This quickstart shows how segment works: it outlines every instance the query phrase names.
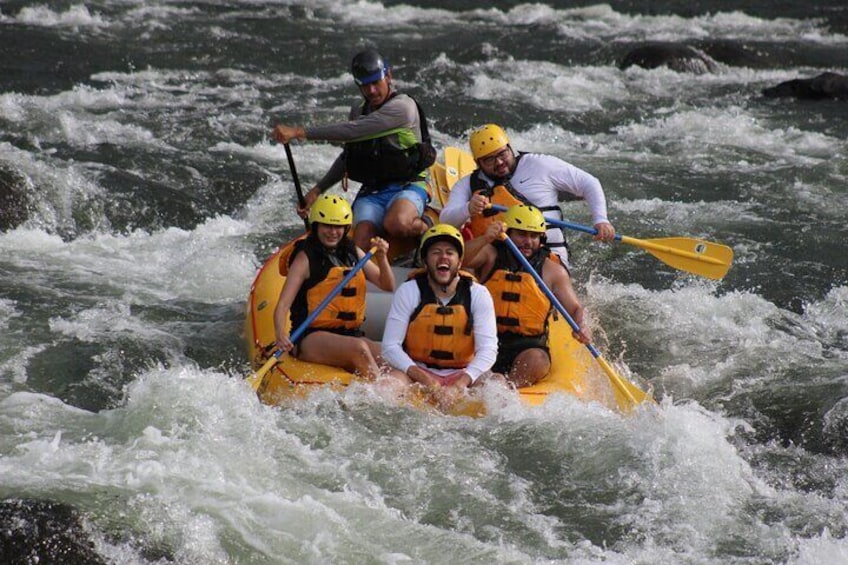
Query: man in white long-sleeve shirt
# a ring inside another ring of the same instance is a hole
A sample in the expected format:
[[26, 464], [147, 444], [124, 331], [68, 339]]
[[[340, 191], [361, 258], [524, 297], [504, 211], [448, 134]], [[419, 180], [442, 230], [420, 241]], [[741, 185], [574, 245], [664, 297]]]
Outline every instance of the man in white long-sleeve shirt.
[[424, 269], [396, 290], [386, 323], [382, 343], [384, 361], [404, 373], [414, 382], [437, 390], [441, 388], [463, 389], [481, 383], [495, 362], [497, 355], [497, 329], [492, 298], [487, 289], [459, 270], [464, 250], [464, 241], [458, 230], [451, 225], [437, 224], [424, 233], [420, 246], [420, 253], [425, 265]]
[[[534, 153], [516, 153], [510, 145], [507, 135], [499, 125], [487, 124], [473, 131], [469, 139], [469, 144], [478, 167], [473, 173], [462, 178], [453, 186], [447, 203], [440, 214], [440, 221], [460, 228], [468, 221], [474, 238], [482, 236], [491, 222], [501, 216], [484, 217], [483, 212], [489, 204], [497, 204], [508, 208], [517, 204], [530, 204], [541, 210], [548, 219], [563, 220], [558, 203], [562, 196], [585, 200], [592, 215], [593, 226], [599, 231], [595, 239], [610, 241], [615, 237], [615, 229], [607, 218], [606, 199], [600, 182], [596, 177], [554, 156]], [[547, 244], [568, 266], [568, 253], [563, 232], [559, 227], [547, 230]]]

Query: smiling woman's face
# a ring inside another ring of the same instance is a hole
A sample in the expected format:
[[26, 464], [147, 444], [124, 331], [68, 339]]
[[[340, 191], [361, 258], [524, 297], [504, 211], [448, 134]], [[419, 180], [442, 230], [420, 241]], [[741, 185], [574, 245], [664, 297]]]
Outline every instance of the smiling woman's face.
[[338, 246], [340, 242], [344, 237], [347, 226], [327, 224], [320, 223], [316, 223], [316, 235], [320, 243], [325, 247], [332, 249]]

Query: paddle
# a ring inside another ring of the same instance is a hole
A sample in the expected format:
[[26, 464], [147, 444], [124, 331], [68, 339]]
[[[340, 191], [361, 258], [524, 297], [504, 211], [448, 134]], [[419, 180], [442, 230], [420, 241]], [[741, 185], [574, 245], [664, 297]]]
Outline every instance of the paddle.
[[[298, 200], [298, 204], [300, 208], [304, 208], [306, 203], [302, 190], [289, 143], [285, 143], [284, 147], [295, 187]], [[310, 226], [307, 218], [303, 218], [305, 228], [308, 232]]]
[[471, 154], [459, 148], [452, 146], [444, 148], [444, 156], [447, 185], [449, 191], [458, 180], [474, 171], [478, 167]]
[[[666, 264], [677, 269], [717, 280], [723, 278], [731, 266], [733, 258], [733, 250], [725, 245], [698, 239], [683, 237], [674, 237], [643, 240], [617, 234], [614, 240], [645, 249], [649, 253]], [[547, 224], [558, 227], [563, 227], [595, 235], [598, 233], [597, 229], [587, 226], [570, 222], [546, 218]], [[490, 209], [496, 212], [505, 212], [508, 208], [497, 205], [491, 205]]]
[[450, 146], [443, 149], [444, 164], [437, 162], [432, 165], [430, 169], [431, 184], [434, 188], [434, 201], [438, 201], [438, 209], [443, 208], [447, 203], [452, 188], [456, 182], [476, 169], [476, 164], [471, 155], [457, 147]]
[[[372, 247], [354, 266], [347, 274], [328, 294], [322, 301], [296, 329], [290, 336], [290, 340], [294, 343], [299, 339], [309, 326], [317, 317], [330, 303], [335, 297], [365, 265], [376, 251], [376, 247]], [[250, 384], [254, 391], [258, 391], [265, 376], [270, 369], [279, 362], [283, 351], [278, 349], [265, 363], [258, 371], [246, 378]]]
[[[654, 402], [652, 396], [635, 385], [617, 374], [609, 363], [603, 358], [598, 350], [590, 342], [586, 347], [604, 371], [612, 383], [617, 403], [622, 411], [628, 411], [640, 403], [647, 401]], [[525, 270], [531, 274], [540, 288], [545, 294], [554, 306], [563, 316], [574, 331], [578, 333], [580, 329], [574, 320], [544, 281], [541, 276], [532, 266], [510, 238], [503, 234], [503, 240], [516, 258], [520, 261]]]

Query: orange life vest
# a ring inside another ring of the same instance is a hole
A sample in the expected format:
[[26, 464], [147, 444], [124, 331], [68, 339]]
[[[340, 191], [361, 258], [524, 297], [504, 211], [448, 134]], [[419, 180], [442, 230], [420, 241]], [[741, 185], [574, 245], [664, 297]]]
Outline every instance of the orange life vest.
[[[298, 327], [342, 280], [357, 262], [355, 248], [350, 240], [345, 239], [335, 252], [329, 252], [314, 238], [308, 237], [296, 242], [291, 256], [292, 260], [301, 251], [305, 252], [309, 261], [310, 275], [299, 290], [291, 309], [292, 328]], [[309, 329], [344, 330], [356, 330], [364, 323], [366, 308], [366, 279], [364, 273], [361, 269], [310, 324]]]
[[[513, 334], [536, 337], [546, 335], [548, 327], [548, 319], [552, 310], [552, 304], [533, 278], [513, 256], [511, 251], [500, 240], [493, 243], [497, 252], [497, 257], [493, 268], [484, 284], [492, 294], [499, 336], [506, 334]], [[541, 274], [545, 262], [553, 257], [549, 249], [542, 247], [529, 261], [535, 270]]]
[[[473, 194], [483, 193], [488, 197], [491, 204], [499, 205], [508, 208], [514, 205], [521, 204], [530, 204], [530, 202], [522, 197], [505, 185], [497, 185], [491, 188], [482, 181], [485, 187], [473, 191]], [[478, 237], [484, 234], [492, 222], [496, 220], [501, 221], [504, 214], [503, 211], [490, 216], [482, 214], [475, 214], [470, 217], [469, 224], [473, 237]], [[480, 172], [478, 170], [471, 175], [476, 175]]]
[[464, 368], [473, 360], [475, 352], [473, 329], [473, 319], [471, 313], [471, 288], [474, 278], [468, 274], [461, 271], [455, 294], [447, 305], [442, 305], [429, 285], [426, 271], [417, 271], [411, 275], [417, 283], [421, 298], [419, 305], [411, 315], [403, 348], [414, 361], [438, 368]]
[[[477, 168], [471, 175], [470, 180], [471, 194], [482, 194], [488, 197], [491, 204], [498, 205], [508, 208], [514, 205], [522, 204], [535, 206], [543, 212], [556, 211], [562, 220], [562, 212], [558, 206], [538, 206], [514, 189], [507, 180], [502, 184], [491, 186], [480, 176], [483, 172]], [[467, 224], [473, 237], [478, 237], [484, 234], [494, 220], [502, 221], [504, 213], [500, 212], [492, 215], [477, 214], [471, 216]], [[569, 248], [564, 230], [560, 230], [563, 234], [563, 242], [550, 245]], [[523, 153], [518, 153], [517, 160], [521, 159]]]

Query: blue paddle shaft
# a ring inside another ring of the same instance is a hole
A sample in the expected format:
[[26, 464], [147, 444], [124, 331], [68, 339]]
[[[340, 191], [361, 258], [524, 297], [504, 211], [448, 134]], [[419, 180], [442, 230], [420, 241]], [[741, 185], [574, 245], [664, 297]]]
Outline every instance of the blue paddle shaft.
[[[563, 227], [597, 236], [598, 230], [592, 227], [562, 220], [558, 220], [546, 217], [545, 219], [547, 224], [557, 227]], [[507, 208], [503, 206], [491, 204], [491, 209], [500, 212], [506, 212]], [[616, 234], [614, 239], [617, 241], [621, 241], [622, 236], [620, 234]]]
[[[367, 252], [352, 268], [337, 286], [336, 286], [295, 330], [290, 336], [290, 341], [293, 343], [297, 342], [310, 325], [351, 280], [365, 265], [370, 259], [373, 254], [373, 250]], [[282, 351], [278, 349], [274, 354], [275, 357], [280, 358]]]
[[[580, 328], [562, 304], [553, 293], [541, 276], [533, 267], [509, 237], [505, 237], [503, 240], [515, 256], [522, 264], [525, 270], [531, 274], [539, 287], [545, 294], [558, 311], [562, 314], [568, 323], [575, 332], [579, 332]], [[599, 358], [600, 352], [590, 343], [585, 345], [595, 358]]]

